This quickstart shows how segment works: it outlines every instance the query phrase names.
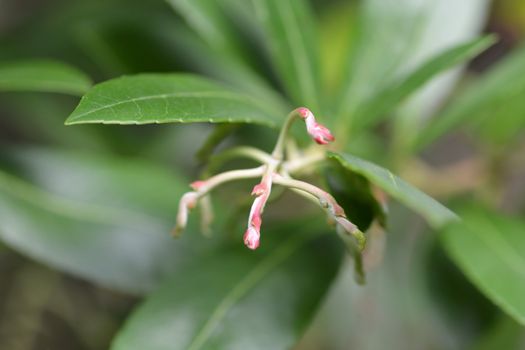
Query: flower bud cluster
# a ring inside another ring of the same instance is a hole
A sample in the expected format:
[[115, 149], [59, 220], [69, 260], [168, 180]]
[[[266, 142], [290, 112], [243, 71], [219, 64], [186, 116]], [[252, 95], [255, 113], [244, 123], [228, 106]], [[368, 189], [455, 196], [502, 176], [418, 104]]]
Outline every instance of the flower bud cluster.
[[263, 212], [270, 196], [273, 184], [289, 188], [317, 201], [319, 205], [323, 208], [337, 227], [338, 232], [342, 231], [356, 238], [360, 250], [364, 247], [364, 235], [355, 225], [348, 220], [343, 209], [329, 193], [309, 183], [294, 179], [290, 175], [289, 170], [310, 166], [322, 159], [318, 156], [310, 157], [298, 155], [299, 159], [284, 159], [284, 149], [289, 136], [289, 129], [292, 123], [299, 118], [305, 122], [307, 131], [314, 141], [321, 145], [325, 145], [335, 140], [329, 129], [317, 122], [312, 112], [303, 106], [291, 112], [283, 126], [275, 147], [271, 154], [266, 154], [260, 150], [247, 147], [240, 147], [236, 150], [232, 149], [233, 153], [237, 150], [238, 155], [248, 157], [263, 163], [258, 168], [234, 170], [218, 174], [207, 179], [196, 181], [191, 184], [193, 191], [184, 194], [179, 203], [179, 208], [174, 234], [178, 235], [186, 227], [190, 210], [200, 202], [205, 229], [213, 216], [209, 199], [209, 192], [217, 186], [226, 182], [235, 180], [260, 177], [262, 181], [254, 186], [251, 194], [255, 197], [249, 213], [247, 228], [242, 239], [248, 248], [254, 250], [260, 246], [262, 218]]

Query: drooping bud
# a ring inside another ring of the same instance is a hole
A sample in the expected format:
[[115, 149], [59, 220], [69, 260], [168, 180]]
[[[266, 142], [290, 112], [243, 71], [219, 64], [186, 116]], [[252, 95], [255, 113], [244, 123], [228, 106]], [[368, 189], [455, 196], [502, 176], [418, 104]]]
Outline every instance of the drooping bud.
[[254, 201], [251, 208], [248, 220], [248, 227], [244, 235], [243, 239], [246, 246], [250, 249], [254, 250], [258, 248], [260, 240], [260, 230], [262, 223], [262, 213], [264, 209], [265, 204], [269, 196], [271, 183], [267, 182], [267, 178], [263, 178], [262, 182], [255, 186], [252, 193], [258, 197]]
[[319, 144], [327, 144], [335, 140], [334, 136], [331, 134], [330, 130], [321, 124], [316, 122], [315, 118], [312, 112], [308, 109], [304, 107], [301, 107], [296, 110], [297, 112], [305, 122], [306, 124], [307, 131], [314, 140], [316, 142]]
[[197, 204], [198, 198], [198, 194], [195, 192], [186, 192], [181, 198], [179, 204], [179, 209], [177, 215], [177, 219], [176, 224], [173, 230], [172, 229], [172, 234], [176, 237], [180, 236], [180, 235], [187, 225], [189, 213], [190, 210], [194, 208]]
[[245, 244], [249, 249], [254, 250], [258, 248], [260, 243], [260, 232], [255, 229], [254, 227], [250, 226], [246, 231], [244, 235], [243, 240]]

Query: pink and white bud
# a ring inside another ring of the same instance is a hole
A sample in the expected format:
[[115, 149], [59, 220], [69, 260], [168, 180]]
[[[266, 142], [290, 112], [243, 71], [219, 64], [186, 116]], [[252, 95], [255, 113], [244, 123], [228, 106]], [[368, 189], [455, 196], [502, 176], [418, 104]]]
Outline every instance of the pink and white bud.
[[181, 198], [179, 204], [179, 209], [177, 215], [176, 223], [175, 227], [171, 233], [175, 236], [179, 236], [187, 225], [189, 213], [191, 209], [195, 208], [197, 204], [198, 198], [198, 194], [195, 192], [186, 192]]
[[198, 191], [204, 186], [205, 186], [206, 182], [206, 181], [199, 180], [191, 183], [190, 186], [193, 190]]
[[243, 239], [246, 246], [250, 249], [254, 250], [258, 248], [260, 240], [260, 230], [262, 223], [262, 214], [265, 205], [270, 193], [269, 186], [271, 186], [271, 182], [268, 183], [267, 178], [263, 178], [262, 182], [254, 187], [252, 194], [258, 195], [254, 201], [251, 208], [248, 220], [248, 227], [244, 235]]
[[307, 131], [314, 140], [316, 142], [319, 144], [327, 144], [335, 140], [334, 136], [331, 134], [330, 130], [321, 124], [316, 122], [316, 120], [312, 112], [308, 109], [304, 107], [301, 107], [296, 110], [297, 112], [305, 122], [306, 124]]
[[244, 235], [243, 240], [245, 244], [249, 249], [254, 250], [258, 248], [260, 243], [260, 232], [255, 229], [254, 227], [250, 226], [246, 231]]
[[253, 187], [251, 194], [257, 196], [264, 194], [267, 189], [267, 185], [263, 182], [261, 182]]

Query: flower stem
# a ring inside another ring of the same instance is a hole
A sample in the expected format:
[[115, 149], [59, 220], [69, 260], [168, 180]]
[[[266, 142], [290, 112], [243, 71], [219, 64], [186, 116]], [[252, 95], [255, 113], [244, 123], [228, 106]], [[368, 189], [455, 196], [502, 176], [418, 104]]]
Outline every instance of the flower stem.
[[269, 154], [256, 148], [247, 146], [239, 146], [224, 151], [215, 155], [211, 156], [208, 165], [203, 173], [203, 176], [208, 177], [218, 168], [227, 161], [234, 158], [239, 157], [251, 159], [262, 164], [265, 164], [273, 160], [272, 156]]
[[272, 153], [272, 157], [276, 159], [283, 159], [284, 148], [287, 136], [290, 128], [293, 123], [300, 115], [296, 109], [289, 113], [285, 122], [281, 130], [279, 135], [274, 149]]
[[216, 175], [204, 181], [195, 189], [199, 197], [201, 197], [208, 193], [213, 189], [218, 186], [224, 183], [235, 180], [243, 179], [256, 178], [262, 176], [266, 167], [267, 166], [260, 166], [258, 167], [249, 169], [233, 170], [224, 172]]

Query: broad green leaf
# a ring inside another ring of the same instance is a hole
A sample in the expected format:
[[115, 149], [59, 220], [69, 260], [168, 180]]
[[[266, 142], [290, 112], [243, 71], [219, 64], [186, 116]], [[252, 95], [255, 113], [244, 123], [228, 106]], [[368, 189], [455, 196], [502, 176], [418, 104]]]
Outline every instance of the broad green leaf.
[[494, 43], [495, 39], [493, 35], [488, 35], [451, 48], [428, 60], [422, 64], [416, 69], [384, 89], [375, 95], [369, 100], [363, 103], [354, 116], [356, 128], [362, 128], [372, 125], [394, 109], [400, 103], [438, 74], [446, 70], [471, 59]]
[[[429, 122], [419, 135], [415, 142], [417, 149], [427, 145], [453, 128], [465, 122], [473, 122], [493, 117], [502, 107], [508, 104], [515, 104], [525, 96], [525, 46], [522, 46], [505, 58], [493, 68], [479, 78], [473, 80], [469, 86], [456, 96], [452, 102], [442, 112]], [[516, 108], [512, 113], [500, 115], [506, 120], [523, 119], [522, 109]], [[503, 119], [497, 118], [497, 123], [503, 122]]]
[[316, 24], [307, 0], [254, 0], [253, 3], [258, 17], [263, 26], [267, 44], [273, 64], [281, 79], [284, 86], [294, 103], [301, 105], [306, 105], [314, 111], [319, 111], [319, 91], [320, 77], [318, 63], [318, 49], [316, 45]]
[[86, 75], [75, 68], [61, 62], [46, 60], [20, 60], [22, 61], [0, 63], [0, 91], [24, 91], [47, 92], [54, 92], [75, 95], [81, 95], [87, 91], [91, 85], [91, 81]]
[[432, 227], [438, 228], [449, 222], [457, 220], [457, 216], [451, 211], [434, 199], [409, 184], [386, 169], [367, 161], [349, 154], [341, 154], [330, 152], [327, 156], [340, 162], [347, 169], [363, 176], [408, 207], [420, 214], [427, 220]]
[[111, 350], [171, 350], [184, 349], [188, 350], [207, 349], [289, 349], [293, 347], [312, 318], [322, 298], [327, 291], [338, 269], [342, 256], [340, 246], [332, 236], [316, 234], [306, 227], [299, 226], [294, 228], [266, 229], [260, 247], [255, 253], [239, 246], [215, 255], [209, 259], [198, 261], [186, 270], [178, 273], [145, 301], [131, 316], [112, 344]]
[[486, 296], [507, 313], [525, 326], [525, 263], [525, 221], [511, 218], [484, 209], [467, 207], [459, 211], [462, 221], [445, 227], [442, 237], [442, 241], [448, 253], [465, 274]]
[[[30, 149], [13, 151], [3, 157], [3, 163], [12, 170], [0, 170], [0, 238], [6, 245], [38, 261], [104, 286], [131, 293], [145, 293], [155, 286], [170, 272], [179, 268], [199, 252], [210, 246], [211, 242], [199, 242], [199, 235], [190, 233], [178, 240], [171, 238], [169, 232], [173, 225], [179, 196], [186, 190], [186, 181], [164, 169], [142, 161], [133, 161]], [[23, 178], [12, 175], [16, 171]]]
[[199, 122], [219, 123], [224, 122], [253, 123], [274, 126], [278, 124], [281, 116], [270, 106], [252, 97], [215, 82], [196, 76], [184, 74], [142, 74], [133, 76], [126, 76], [108, 81], [95, 86], [82, 98], [79, 104], [66, 121], [67, 125], [87, 123], [120, 124], [182, 123]]

